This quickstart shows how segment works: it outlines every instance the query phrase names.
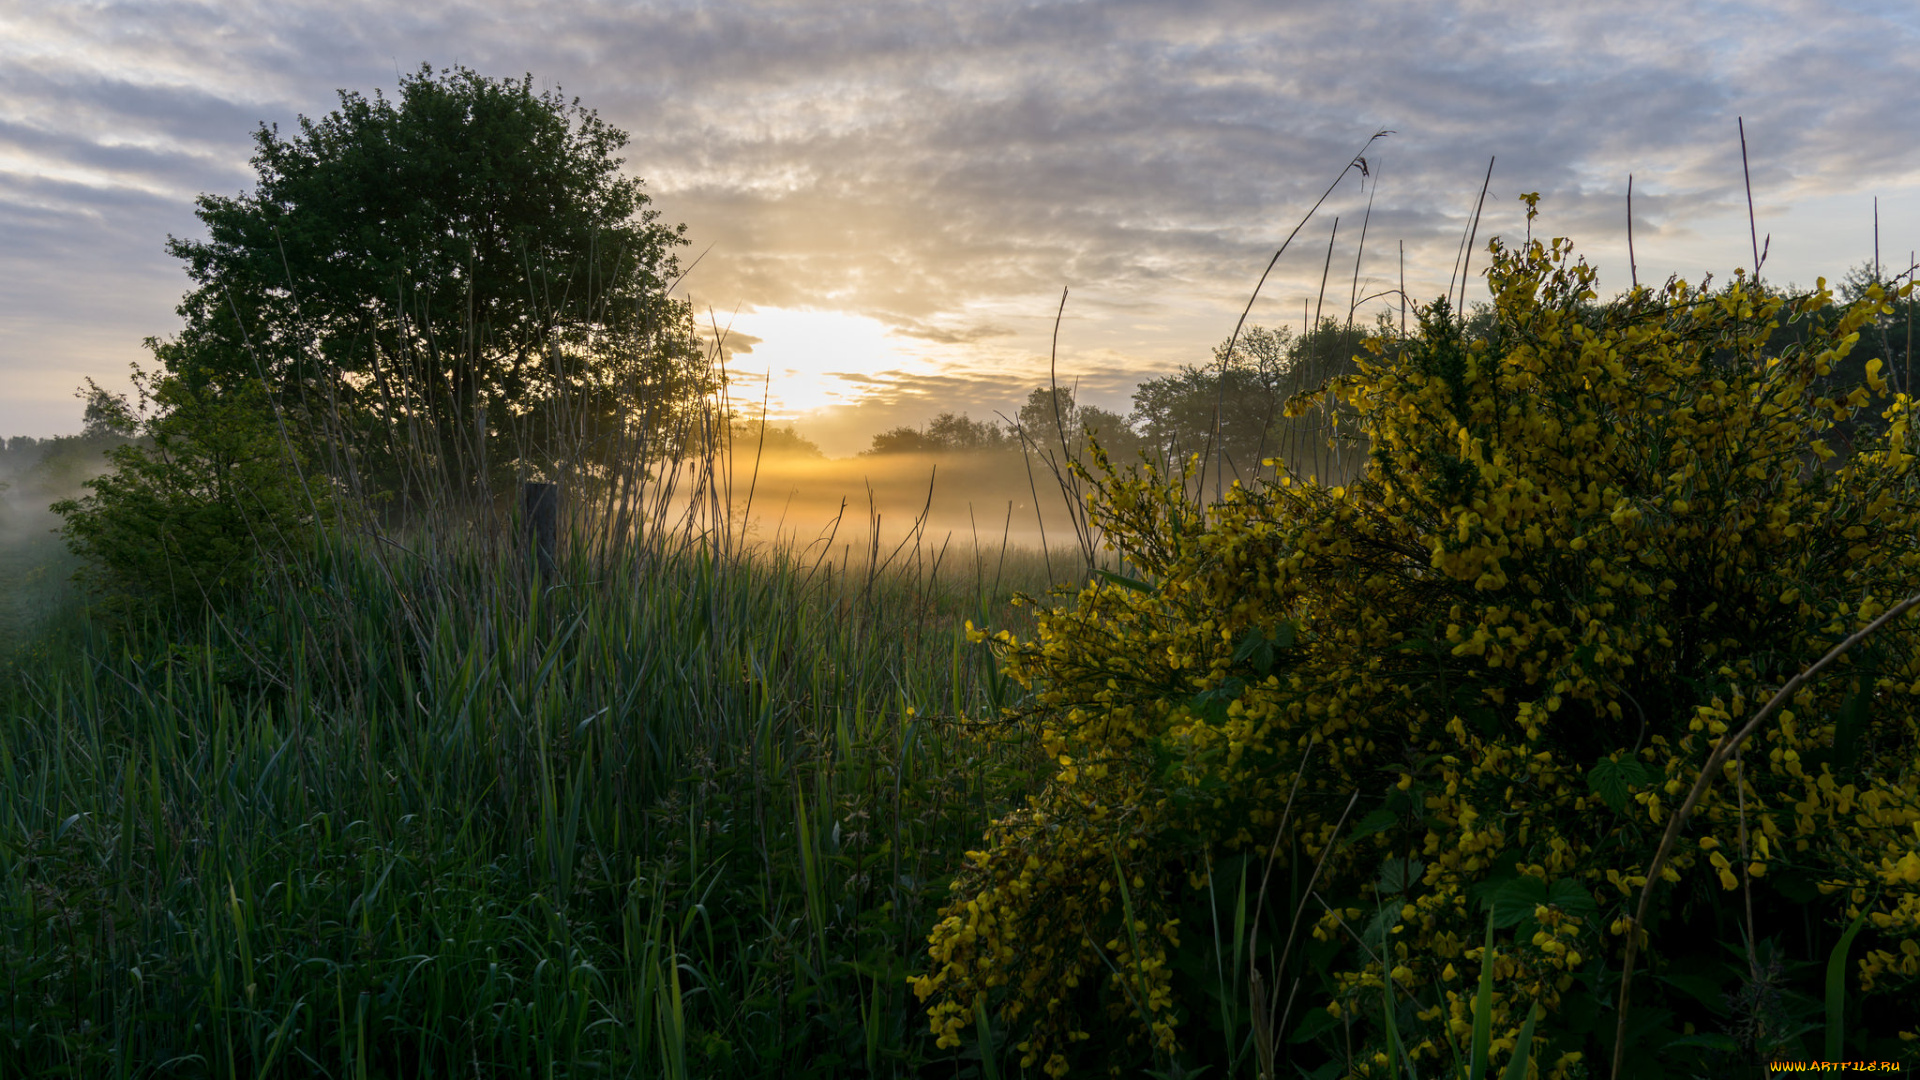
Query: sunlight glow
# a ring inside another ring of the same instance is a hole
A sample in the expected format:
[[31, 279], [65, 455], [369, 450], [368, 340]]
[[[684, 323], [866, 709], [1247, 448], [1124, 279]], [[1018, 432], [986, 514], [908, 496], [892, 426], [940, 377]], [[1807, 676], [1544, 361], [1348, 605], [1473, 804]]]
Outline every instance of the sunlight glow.
[[773, 418], [786, 419], [818, 409], [856, 404], [896, 373], [928, 367], [926, 359], [903, 351], [902, 344], [885, 325], [872, 318], [840, 312], [767, 308], [738, 314], [731, 321], [731, 332], [760, 340], [730, 344], [729, 366], [736, 403], [754, 402], [746, 411], [755, 411], [763, 392], [767, 393], [767, 411]]

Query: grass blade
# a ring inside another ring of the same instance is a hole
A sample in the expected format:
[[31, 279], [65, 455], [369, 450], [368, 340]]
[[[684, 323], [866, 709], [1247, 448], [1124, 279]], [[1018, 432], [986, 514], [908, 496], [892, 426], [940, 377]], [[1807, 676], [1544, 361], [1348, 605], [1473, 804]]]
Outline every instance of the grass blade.
[[1847, 958], [1851, 943], [1864, 925], [1867, 912], [1863, 909], [1844, 933], [1834, 948], [1828, 960], [1825, 977], [1825, 1062], [1838, 1063], [1842, 1061], [1844, 1034], [1843, 1021]]
[[1469, 1077], [1478, 1080], [1486, 1073], [1491, 1043], [1491, 1010], [1493, 985], [1494, 939], [1493, 914], [1489, 911], [1479, 982], [1473, 1008], [1473, 1024], [1469, 1055]]
[[985, 994], [975, 997], [975, 1016], [979, 1032], [980, 1054], [983, 1073], [987, 1080], [999, 1080], [997, 1063], [993, 1050], [993, 1045]]
[[1528, 1075], [1531, 1046], [1536, 1022], [1541, 1012], [1539, 1006], [1530, 1006], [1527, 1018], [1518, 1034], [1513, 1055], [1503, 1073], [1504, 1080], [1526, 1080]]

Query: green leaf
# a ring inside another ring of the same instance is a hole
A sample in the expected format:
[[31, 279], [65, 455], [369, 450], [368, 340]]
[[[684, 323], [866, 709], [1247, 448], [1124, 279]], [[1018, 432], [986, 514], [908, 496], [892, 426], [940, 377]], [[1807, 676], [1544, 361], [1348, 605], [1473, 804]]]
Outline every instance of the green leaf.
[[1860, 735], [1867, 725], [1871, 698], [1870, 687], [1863, 686], [1862, 681], [1856, 678], [1849, 694], [1843, 701], [1838, 713], [1833, 741], [1834, 766], [1838, 771], [1850, 768], [1857, 758]]
[[1250, 629], [1236, 648], [1231, 663], [1238, 664], [1250, 661], [1257, 672], [1264, 676], [1269, 673], [1274, 661], [1272, 640], [1256, 629]]
[[975, 997], [975, 1016], [978, 1026], [982, 1067], [986, 1080], [998, 1080], [998, 1066], [993, 1049], [993, 1043], [986, 1004], [985, 995]]
[[1625, 815], [1628, 811], [1633, 787], [1645, 787], [1652, 782], [1651, 773], [1640, 761], [1629, 758], [1620, 760], [1610, 759], [1599, 761], [1587, 773], [1588, 787], [1617, 813]]
[[1476, 1080], [1484, 1076], [1487, 1068], [1491, 1042], [1491, 1007], [1494, 960], [1494, 920], [1490, 912], [1484, 940], [1484, 946], [1478, 987], [1473, 1006], [1472, 1038], [1469, 1054], [1469, 1077]]
[[1377, 884], [1381, 896], [1394, 896], [1406, 892], [1424, 876], [1425, 865], [1420, 860], [1391, 855], [1383, 862]]
[[1398, 1032], [1393, 980], [1390, 975], [1387, 979], [1382, 1003], [1387, 1039], [1387, 1051], [1390, 1067], [1396, 1061], [1410, 1080], [1417, 1076], [1414, 1071]]
[[1158, 591], [1157, 587], [1136, 579], [1110, 571], [1102, 569], [1097, 569], [1095, 575], [1112, 584], [1118, 585], [1132, 590], [1152, 594]]
[[1374, 916], [1362, 932], [1361, 940], [1368, 948], [1377, 952], [1385, 950], [1394, 927], [1400, 924], [1400, 905], [1383, 905], [1377, 908]]
[[1546, 883], [1529, 875], [1521, 875], [1498, 884], [1486, 897], [1492, 925], [1505, 930], [1533, 918], [1536, 907], [1549, 902], [1549, 889]]
[[1238, 643], [1232, 657], [1232, 664], [1250, 662], [1260, 675], [1265, 676], [1269, 674], [1275, 662], [1277, 652], [1291, 648], [1296, 640], [1295, 625], [1291, 622], [1283, 622], [1271, 634], [1259, 628], [1250, 628]]
[[1223, 723], [1227, 718], [1229, 705], [1244, 693], [1246, 686], [1245, 680], [1229, 676], [1217, 687], [1199, 693], [1188, 699], [1188, 706], [1194, 713], [1215, 724]]
[[1308, 1042], [1323, 1033], [1339, 1025], [1340, 1021], [1322, 1008], [1317, 1008], [1308, 1011], [1306, 1015], [1288, 1038], [1288, 1042], [1296, 1044]]
[[1353, 828], [1347, 837], [1349, 845], [1368, 836], [1382, 832], [1392, 827], [1398, 820], [1398, 816], [1385, 809], [1377, 809], [1364, 816]]
[[1579, 916], [1590, 926], [1598, 916], [1598, 907], [1588, 890], [1572, 878], [1563, 878], [1552, 883], [1547, 892], [1547, 903], [1557, 907], [1569, 914]]
[[1827, 1063], [1841, 1062], [1844, 1040], [1844, 1004], [1847, 958], [1851, 943], [1862, 928], [1868, 912], [1863, 908], [1844, 933], [1830, 955], [1825, 974], [1825, 1054]]

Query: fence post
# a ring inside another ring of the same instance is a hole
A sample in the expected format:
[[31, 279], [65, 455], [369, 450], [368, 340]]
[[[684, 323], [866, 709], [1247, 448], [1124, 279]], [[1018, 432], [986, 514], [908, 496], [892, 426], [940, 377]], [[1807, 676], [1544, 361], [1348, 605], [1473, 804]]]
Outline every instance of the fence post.
[[524, 482], [521, 487], [523, 528], [529, 549], [531, 562], [541, 576], [551, 579], [555, 573], [559, 485], [554, 483]]

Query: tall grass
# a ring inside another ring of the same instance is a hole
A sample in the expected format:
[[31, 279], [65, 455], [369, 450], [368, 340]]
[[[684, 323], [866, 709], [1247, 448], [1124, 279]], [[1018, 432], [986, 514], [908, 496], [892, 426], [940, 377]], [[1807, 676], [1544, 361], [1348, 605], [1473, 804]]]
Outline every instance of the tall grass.
[[117, 642], [87, 630], [38, 666], [10, 672], [0, 733], [1, 1075], [445, 1075], [823, 1075], [910, 1072], [933, 1056], [905, 982], [954, 859], [1030, 780], [1032, 762], [1018, 744], [977, 735], [954, 719], [981, 717], [1008, 693], [958, 627], [961, 618], [1003, 620], [1007, 586], [1037, 586], [1030, 557], [1011, 559], [1000, 590], [886, 574], [871, 578], [778, 555], [752, 560], [691, 549], [644, 565], [563, 561], [559, 583], [531, 588], [517, 559], [430, 558], [339, 538], [314, 565], [286, 569], [255, 602], [174, 638], [150, 631]]
[[[937, 1052], [906, 982], [959, 858], [1037, 779], [1035, 751], [988, 723], [1014, 694], [962, 623], [1027, 628], [1014, 592], [1043, 593], [1079, 553], [935, 548], [919, 530], [892, 547], [835, 533], [824, 543], [748, 545], [738, 524], [749, 495], [727, 488], [722, 398], [683, 429], [676, 469], [635, 453], [594, 475], [515, 450], [523, 474], [569, 476], [571, 513], [553, 576], [532, 572], [510, 499], [485, 504], [447, 486], [407, 520], [346, 511], [311, 558], [274, 563], [253, 595], [183, 622], [161, 618], [113, 633], [81, 620], [40, 644], [0, 682], [0, 1076], [887, 1076], [978, 1067], [978, 1051]], [[346, 468], [331, 481], [348, 511], [367, 505]], [[453, 458], [429, 446], [415, 462]]]

